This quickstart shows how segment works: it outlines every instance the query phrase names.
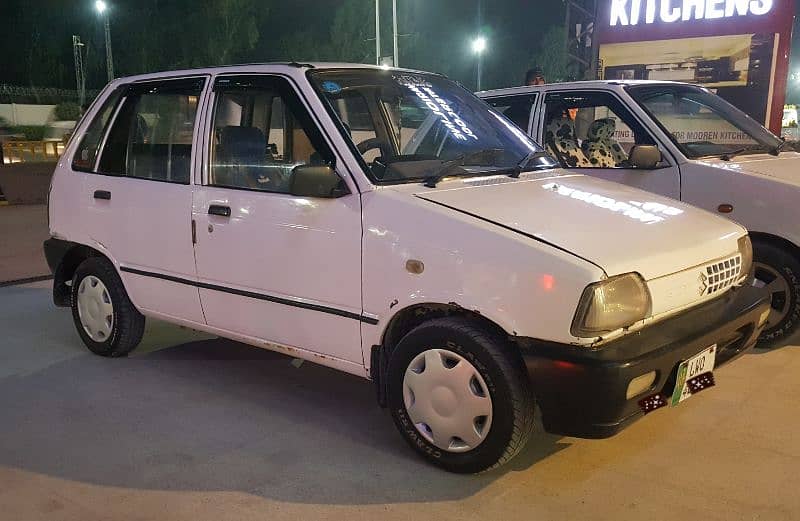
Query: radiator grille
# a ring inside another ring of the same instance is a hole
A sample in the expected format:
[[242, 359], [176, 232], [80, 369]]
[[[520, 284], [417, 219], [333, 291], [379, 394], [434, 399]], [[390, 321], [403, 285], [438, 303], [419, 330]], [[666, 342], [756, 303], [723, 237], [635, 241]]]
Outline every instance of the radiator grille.
[[701, 276], [702, 282], [702, 295], [711, 295], [723, 291], [732, 286], [741, 278], [742, 270], [742, 255], [736, 255], [736, 256], [704, 266], [704, 272]]

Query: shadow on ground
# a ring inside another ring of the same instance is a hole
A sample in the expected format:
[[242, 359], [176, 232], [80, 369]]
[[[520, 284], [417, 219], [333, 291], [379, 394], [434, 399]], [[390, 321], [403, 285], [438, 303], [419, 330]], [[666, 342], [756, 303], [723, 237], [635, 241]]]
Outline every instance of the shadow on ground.
[[[296, 369], [285, 356], [221, 339], [191, 341], [123, 359], [105, 359], [87, 354], [72, 329], [67, 310], [55, 310], [49, 302], [49, 288], [13, 288], [15, 307], [0, 306], [0, 327], [15, 324], [15, 329], [39, 328], [38, 333], [4, 342], [2, 358], [25, 358], [30, 353], [54, 353], [57, 361], [0, 378], [0, 465], [94, 484], [142, 489], [245, 492], [284, 501], [324, 504], [368, 504], [452, 500], [470, 496], [508, 472], [525, 470], [570, 444], [542, 432], [533, 439], [524, 453], [503, 469], [478, 476], [449, 475], [421, 461], [396, 432], [389, 415], [377, 407], [370, 382], [309, 363]], [[9, 287], [0, 292], [0, 300], [8, 301]]]

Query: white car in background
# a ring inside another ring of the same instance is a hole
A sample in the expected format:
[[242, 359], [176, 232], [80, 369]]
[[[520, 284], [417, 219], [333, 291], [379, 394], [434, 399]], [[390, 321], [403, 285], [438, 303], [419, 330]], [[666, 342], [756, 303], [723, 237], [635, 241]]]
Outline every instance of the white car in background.
[[747, 227], [753, 242], [755, 258], [755, 284], [768, 288], [772, 295], [772, 312], [761, 340], [764, 346], [783, 345], [800, 326], [800, 154], [789, 149], [788, 144], [741, 111], [705, 88], [682, 83], [647, 81], [590, 81], [504, 89], [477, 93], [487, 102], [505, 114], [537, 141], [545, 145], [549, 153], [572, 171], [625, 184], [679, 200], [731, 218]]
[[526, 444], [537, 408], [548, 431], [582, 437], [608, 437], [660, 406], [675, 405], [714, 383], [713, 370], [753, 347], [768, 314], [767, 294], [750, 284], [752, 251], [745, 228], [707, 212], [629, 187], [563, 171], [532, 140], [469, 92], [441, 75], [354, 65], [292, 63], [238, 66], [160, 73], [115, 80], [103, 91], [80, 124], [55, 170], [49, 201], [50, 234], [44, 250], [54, 274], [54, 303], [71, 307], [76, 330], [90, 351], [103, 356], [125, 356], [140, 343], [146, 315], [311, 361], [372, 380], [379, 403], [388, 407], [403, 437], [425, 458], [453, 472], [479, 472], [507, 462]]

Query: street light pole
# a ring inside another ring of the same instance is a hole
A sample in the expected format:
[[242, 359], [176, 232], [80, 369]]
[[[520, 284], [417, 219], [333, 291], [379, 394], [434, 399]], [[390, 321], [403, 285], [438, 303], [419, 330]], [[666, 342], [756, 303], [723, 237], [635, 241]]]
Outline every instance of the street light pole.
[[393, 20], [393, 66], [398, 68], [399, 64], [398, 59], [399, 59], [398, 52], [398, 32], [397, 9], [397, 0], [392, 0]]
[[483, 30], [482, 4], [482, 0], [477, 0], [477, 26], [478, 36], [473, 43], [473, 50], [477, 55], [477, 68], [476, 72], [477, 78], [476, 82], [478, 91], [481, 91], [482, 69], [482, 55], [486, 45], [486, 39], [480, 34]]
[[97, 0], [95, 3], [95, 8], [103, 19], [104, 24], [106, 59], [106, 64], [108, 79], [109, 82], [114, 79], [114, 72], [113, 59], [111, 45], [110, 26], [110, 22], [107, 10], [107, 4], [102, 0]]
[[477, 70], [477, 91], [481, 91], [482, 69], [482, 55], [480, 54], [478, 55]]
[[376, 65], [381, 66], [381, 55], [380, 32], [380, 0], [375, 0], [375, 22], [376, 44]]

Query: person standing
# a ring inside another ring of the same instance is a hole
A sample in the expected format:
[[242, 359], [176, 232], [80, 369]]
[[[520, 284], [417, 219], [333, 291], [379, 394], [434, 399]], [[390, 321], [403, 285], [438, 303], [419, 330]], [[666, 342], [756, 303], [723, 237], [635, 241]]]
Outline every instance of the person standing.
[[528, 86], [543, 85], [546, 83], [543, 71], [540, 66], [536, 66], [527, 71], [525, 77], [525, 85]]

